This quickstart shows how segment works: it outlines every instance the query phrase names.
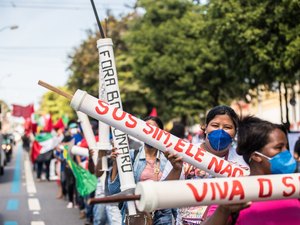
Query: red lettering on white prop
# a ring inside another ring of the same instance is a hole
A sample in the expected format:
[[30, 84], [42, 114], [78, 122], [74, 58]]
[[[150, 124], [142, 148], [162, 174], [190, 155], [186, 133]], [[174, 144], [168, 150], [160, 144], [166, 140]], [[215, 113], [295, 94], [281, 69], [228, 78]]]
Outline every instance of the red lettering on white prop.
[[199, 193], [197, 189], [194, 185], [190, 183], [186, 183], [186, 184], [191, 190], [193, 194], [196, 201], [199, 202], [203, 201], [203, 199], [204, 199], [206, 195], [208, 190], [207, 185], [207, 183], [203, 183], [202, 191], [201, 196]]
[[192, 150], [193, 145], [191, 143], [185, 153], [187, 155], [191, 157], [195, 156], [193, 154], [193, 153], [190, 152], [191, 148]]
[[243, 170], [237, 167], [235, 168], [234, 169], [232, 175], [232, 177], [244, 176], [244, 174]]
[[229, 197], [229, 200], [231, 200], [236, 196], [240, 196], [240, 199], [244, 199], [245, 197], [245, 195], [243, 187], [241, 183], [239, 183], [241, 182], [237, 180], [233, 180], [233, 186], [232, 191]]
[[155, 128], [156, 127], [153, 127], [150, 123], [149, 125], [146, 121], [146, 125], [148, 129], [144, 128], [143, 127], [143, 132], [146, 134], [151, 134]]
[[153, 135], [152, 136], [154, 139], [156, 137], [160, 129], [157, 127], [156, 127]]
[[98, 114], [103, 115], [107, 113], [109, 109], [108, 104], [100, 100], [98, 100], [98, 102], [99, 106], [96, 106], [95, 109]]
[[129, 121], [127, 121], [125, 122], [125, 126], [129, 128], [135, 128], [137, 124], [137, 122], [134, 117], [130, 114], [128, 114]]
[[119, 111], [121, 112], [121, 114], [119, 117], [117, 114], [118, 110], [116, 107], [113, 111], [112, 115], [115, 120], [119, 121], [124, 119], [126, 115], [127, 114], [123, 111]]
[[[259, 183], [259, 196], [260, 198], [269, 197], [272, 195], [272, 184], [270, 179], [262, 178], [258, 178], [257, 180]], [[267, 190], [264, 190], [265, 189]]]
[[232, 171], [232, 167], [229, 163], [220, 173], [221, 174], [225, 174], [225, 173], [229, 174], [227, 175], [228, 177], [231, 176]]
[[197, 150], [197, 154], [196, 152], [194, 159], [195, 157], [195, 160], [199, 161], [197, 162], [202, 162], [202, 160], [201, 155], [203, 157], [205, 152], [207, 151], [203, 150], [205, 149], [199, 148]]
[[[167, 136], [164, 142], [164, 146], [165, 144], [166, 146], [171, 136], [171, 134], [167, 132], [164, 133], [167, 135]], [[168, 144], [169, 146], [172, 145], [172, 143], [170, 144]], [[167, 146], [167, 147], [168, 147], [168, 146]]]
[[211, 199], [214, 200], [216, 199], [216, 191], [214, 185], [214, 183], [210, 183], [211, 191], [212, 191], [212, 195]]
[[[283, 177], [282, 180], [282, 182], [286, 187], [291, 189], [290, 192], [284, 191], [283, 192], [283, 196], [287, 197], [293, 195], [295, 193], [296, 189], [295, 185], [293, 183], [293, 178], [291, 177]], [[289, 184], [289, 180], [291, 181]]]
[[220, 199], [225, 199], [228, 193], [228, 182], [224, 182], [224, 184], [222, 188], [221, 187], [219, 183], [215, 183], [216, 188], [217, 188], [220, 195]]
[[217, 158], [213, 156], [208, 166], [208, 170], [213, 170], [211, 169], [214, 165], [214, 172], [219, 173], [222, 168], [222, 166], [224, 162], [223, 160], [219, 160], [219, 162]]
[[185, 143], [182, 139], [178, 139], [178, 141], [174, 147], [174, 150], [178, 152], [183, 152], [183, 148], [186, 144]]
[[163, 130], [160, 130], [158, 136], [157, 134], [156, 140], [160, 140], [164, 132]]

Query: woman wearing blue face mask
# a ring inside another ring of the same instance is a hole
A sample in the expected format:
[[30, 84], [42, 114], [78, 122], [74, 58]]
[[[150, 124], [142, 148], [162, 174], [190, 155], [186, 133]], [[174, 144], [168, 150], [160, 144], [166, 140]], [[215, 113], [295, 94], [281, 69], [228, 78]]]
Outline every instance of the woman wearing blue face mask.
[[[233, 109], [229, 107], [224, 105], [220, 105], [213, 108], [209, 111], [206, 117], [205, 126], [201, 127], [205, 135], [204, 141], [200, 145], [200, 147], [213, 154], [219, 157], [221, 157], [234, 164], [238, 165], [246, 170], [249, 169], [248, 165], [244, 162], [243, 157], [237, 154], [234, 146], [233, 145], [233, 140], [236, 134], [239, 120], [237, 115]], [[195, 225], [200, 223], [204, 218], [206, 214], [207, 206], [200, 206], [194, 207], [183, 208], [179, 210], [180, 219], [177, 221], [177, 225]], [[196, 174], [187, 173], [185, 178], [194, 178]], [[205, 177], [213, 177], [207, 173], [202, 175]], [[187, 168], [191, 168], [191, 165], [186, 165]], [[193, 171], [192, 169], [189, 171]]]
[[233, 140], [236, 134], [237, 130], [238, 122], [239, 120], [237, 115], [233, 109], [229, 107], [224, 105], [220, 105], [213, 108], [209, 111], [206, 117], [205, 125], [202, 129], [205, 134], [205, 139], [201, 146], [203, 148], [207, 151], [217, 156], [224, 158], [230, 162], [237, 164], [245, 169], [248, 169], [248, 165], [244, 161], [242, 157], [237, 154], [233, 145]]
[[[259, 119], [251, 116], [247, 116], [240, 121], [238, 133], [237, 151], [250, 166], [250, 175], [286, 174], [295, 172], [296, 168], [296, 162], [288, 149], [288, 142], [286, 132], [283, 126]], [[266, 224], [279, 225], [285, 224], [292, 225], [296, 225], [300, 224], [300, 204], [299, 199], [285, 199], [281, 200], [276, 200], [243, 204], [223, 205], [217, 207], [210, 207], [208, 214], [208, 219], [202, 224], [207, 225], [213, 224], [216, 225], [234, 224], [245, 225], [249, 224], [262, 225]]]

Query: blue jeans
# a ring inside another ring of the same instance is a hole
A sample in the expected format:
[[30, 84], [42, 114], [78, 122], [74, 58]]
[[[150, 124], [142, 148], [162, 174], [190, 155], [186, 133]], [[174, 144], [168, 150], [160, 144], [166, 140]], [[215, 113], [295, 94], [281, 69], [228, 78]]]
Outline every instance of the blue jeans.
[[153, 223], [153, 225], [168, 225], [168, 224], [172, 225], [172, 210], [170, 209], [163, 209], [159, 210], [156, 210], [154, 214]]
[[122, 220], [120, 211], [118, 208], [118, 206], [113, 205], [99, 204], [95, 204], [93, 210], [94, 217], [93, 220], [93, 224], [96, 225], [107, 225], [105, 224], [112, 225], [118, 225], [122, 224]]

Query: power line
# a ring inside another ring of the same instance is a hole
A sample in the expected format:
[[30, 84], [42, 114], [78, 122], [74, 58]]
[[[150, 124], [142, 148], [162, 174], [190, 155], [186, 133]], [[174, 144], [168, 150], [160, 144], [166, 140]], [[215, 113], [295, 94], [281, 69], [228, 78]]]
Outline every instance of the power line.
[[[22, 8], [41, 9], [48, 9], [52, 10], [53, 9], [72, 10], [91, 10], [91, 6], [87, 4], [79, 4], [77, 3], [73, 4], [59, 3], [55, 4], [51, 3], [42, 3], [28, 2], [24, 3], [4, 2], [0, 2], [0, 7], [18, 8]], [[107, 9], [123, 9], [126, 7], [119, 4], [105, 4], [99, 5], [98, 3], [98, 8]]]
[[32, 50], [44, 50], [42, 49], [49, 50], [53, 50], [66, 49], [70, 49], [75, 47], [73, 46], [68, 47], [66, 46], [18, 46], [8, 47], [4, 47], [0, 46], [0, 50], [29, 50], [27, 49]]

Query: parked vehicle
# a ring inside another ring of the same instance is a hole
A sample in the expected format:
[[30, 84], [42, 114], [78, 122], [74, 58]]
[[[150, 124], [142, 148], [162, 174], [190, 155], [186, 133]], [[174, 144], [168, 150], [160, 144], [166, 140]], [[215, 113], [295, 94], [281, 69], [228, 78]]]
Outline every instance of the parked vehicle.
[[[0, 146], [0, 171], [0, 175], [3, 175], [4, 173], [4, 168], [6, 160], [6, 155], [3, 149]], [[1, 146], [2, 146], [3, 137], [1, 133], [0, 135], [0, 143], [1, 145], [0, 145]]]
[[10, 162], [12, 155], [13, 148], [14, 144], [14, 139], [13, 135], [9, 134], [5, 134], [4, 133], [2, 142], [1, 146], [5, 153], [6, 157], [6, 162]]

